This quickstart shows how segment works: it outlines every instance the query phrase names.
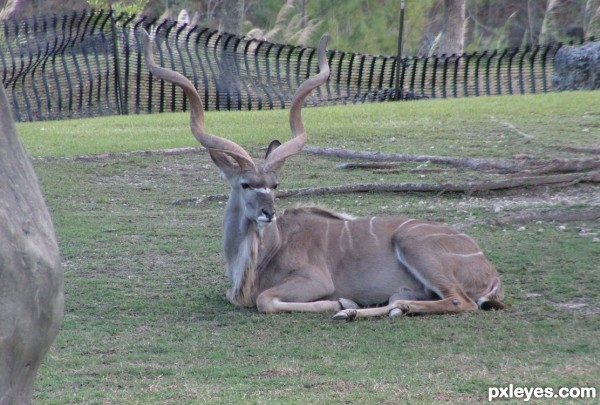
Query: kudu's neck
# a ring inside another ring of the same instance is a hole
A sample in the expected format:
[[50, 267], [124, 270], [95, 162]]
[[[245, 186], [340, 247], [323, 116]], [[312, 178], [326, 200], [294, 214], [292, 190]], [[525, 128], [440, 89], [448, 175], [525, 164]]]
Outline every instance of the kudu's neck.
[[271, 223], [259, 231], [255, 222], [246, 218], [245, 213], [245, 204], [239, 191], [232, 190], [225, 209], [223, 225], [223, 238], [224, 250], [228, 268], [228, 275], [234, 284], [228, 295], [234, 303], [244, 306], [254, 306], [254, 298], [252, 291], [256, 278], [257, 267], [259, 267], [272, 258], [279, 245], [279, 234], [276, 223]]

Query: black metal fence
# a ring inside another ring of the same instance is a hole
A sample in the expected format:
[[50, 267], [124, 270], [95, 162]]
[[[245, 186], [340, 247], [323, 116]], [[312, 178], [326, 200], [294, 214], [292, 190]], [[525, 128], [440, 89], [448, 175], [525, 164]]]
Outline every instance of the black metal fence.
[[[159, 21], [128, 15], [115, 16], [110, 12], [84, 10], [62, 15], [41, 16], [25, 20], [1, 22], [0, 51], [2, 81], [13, 104], [13, 114], [18, 121], [29, 121], [122, 114], [132, 114], [186, 110], [187, 102], [182, 92], [170, 84], [151, 80], [144, 64], [139, 33], [142, 28], [152, 31], [155, 38], [155, 58], [159, 64], [180, 71], [194, 82], [205, 102], [205, 109], [270, 109], [287, 107], [295, 90], [303, 80], [317, 71], [316, 49], [265, 42], [222, 33], [208, 28], [181, 26], [174, 21]], [[562, 44], [458, 55], [402, 58], [399, 73], [400, 92], [394, 90], [397, 57], [368, 55], [331, 50], [328, 54], [331, 74], [326, 84], [313, 93], [307, 103], [313, 105], [383, 101], [402, 99], [536, 93], [552, 91], [553, 57]]]

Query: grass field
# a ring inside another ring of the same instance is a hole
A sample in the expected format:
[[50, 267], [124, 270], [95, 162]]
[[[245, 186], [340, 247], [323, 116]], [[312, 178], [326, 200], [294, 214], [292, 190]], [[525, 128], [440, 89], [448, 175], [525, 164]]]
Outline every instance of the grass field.
[[[600, 204], [600, 186], [580, 185], [564, 188], [541, 188], [471, 195], [447, 193], [361, 194], [281, 199], [278, 209], [311, 202], [357, 215], [405, 214], [463, 225], [498, 268], [506, 288], [507, 310], [444, 316], [407, 317], [393, 321], [384, 318], [342, 324], [330, 320], [331, 314], [298, 314], [260, 315], [255, 310], [232, 307], [223, 296], [229, 285], [221, 252], [222, 202], [174, 203], [228, 191], [207, 154], [201, 151], [169, 155], [125, 152], [196, 146], [185, 113], [18, 124], [18, 128], [35, 166], [56, 227], [65, 271], [66, 309], [62, 329], [42, 367], [36, 385], [36, 404], [377, 404], [486, 403], [489, 387], [600, 387], [600, 223], [596, 221], [558, 223], [541, 221], [500, 226], [493, 223], [501, 215], [529, 210], [597, 208]], [[418, 154], [510, 158], [518, 154], [544, 158], [591, 157], [565, 147], [600, 147], [600, 91], [529, 96], [510, 96], [314, 108], [303, 111], [311, 146], [343, 146], [349, 149]], [[431, 165], [407, 164], [404, 171], [389, 173], [335, 170], [341, 160], [302, 154], [287, 161], [282, 177], [281, 189], [366, 182], [431, 182], [490, 178], [497, 175]], [[271, 138], [288, 139], [286, 111], [208, 113], [207, 131], [236, 140], [258, 157]], [[592, 403], [596, 400], [554, 398], [528, 401], [532, 403]], [[503, 403], [523, 403], [517, 399]]]

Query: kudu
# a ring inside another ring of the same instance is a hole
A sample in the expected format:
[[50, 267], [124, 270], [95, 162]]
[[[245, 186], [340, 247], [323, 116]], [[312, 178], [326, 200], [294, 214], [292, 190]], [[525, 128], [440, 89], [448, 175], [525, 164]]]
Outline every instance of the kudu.
[[179, 86], [189, 98], [191, 114], [191, 131], [208, 152], [230, 185], [231, 191], [224, 213], [223, 230], [224, 248], [228, 271], [233, 286], [226, 295], [234, 305], [253, 307], [264, 313], [299, 311], [337, 311], [333, 318], [338, 320], [389, 314], [392, 318], [403, 314], [452, 313], [478, 309], [501, 309], [503, 290], [497, 272], [471, 237], [442, 224], [403, 217], [374, 217], [357, 219], [313, 206], [288, 209], [276, 215], [274, 203], [279, 171], [288, 157], [300, 152], [307, 141], [307, 134], [301, 118], [301, 109], [306, 97], [329, 78], [329, 68], [326, 55], [327, 34], [322, 37], [318, 49], [319, 73], [302, 83], [292, 98], [289, 118], [293, 138], [282, 145], [276, 140], [269, 146], [264, 163], [258, 164], [238, 143], [205, 133], [202, 101], [192, 83], [181, 74], [158, 66], [154, 63], [151, 40], [144, 30], [145, 58], [149, 71], [156, 77]]

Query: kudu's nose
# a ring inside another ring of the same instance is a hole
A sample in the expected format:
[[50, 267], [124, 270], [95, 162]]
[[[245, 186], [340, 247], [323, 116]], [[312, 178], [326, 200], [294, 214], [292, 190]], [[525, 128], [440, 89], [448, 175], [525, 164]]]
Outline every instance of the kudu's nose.
[[269, 222], [273, 221], [272, 220], [275, 216], [275, 210], [273, 209], [268, 208], [264, 208], [263, 207], [262, 212]]

